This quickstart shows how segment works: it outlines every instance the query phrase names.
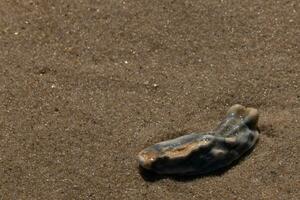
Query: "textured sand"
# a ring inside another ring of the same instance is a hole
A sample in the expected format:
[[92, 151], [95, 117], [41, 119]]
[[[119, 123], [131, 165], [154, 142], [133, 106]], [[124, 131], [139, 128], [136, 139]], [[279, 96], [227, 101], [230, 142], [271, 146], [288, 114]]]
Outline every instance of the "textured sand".
[[[259, 0], [234, 1], [230, 0], [152, 0], [133, 0], [129, 1], [109, 0], [68, 0], [36, 1], [0, 0], [0, 199], [7, 199], [179, 199], [184, 200], [229, 199], [299, 199], [300, 177], [299, 155], [300, 149], [300, 2], [296, 0], [265, 1]], [[185, 180], [160, 177], [149, 180], [142, 177], [137, 167], [136, 156], [141, 149], [156, 142], [176, 137], [190, 131], [206, 131], [214, 128], [229, 107], [237, 103], [258, 108], [261, 114], [259, 125], [261, 132], [259, 143], [251, 154], [222, 174]]]

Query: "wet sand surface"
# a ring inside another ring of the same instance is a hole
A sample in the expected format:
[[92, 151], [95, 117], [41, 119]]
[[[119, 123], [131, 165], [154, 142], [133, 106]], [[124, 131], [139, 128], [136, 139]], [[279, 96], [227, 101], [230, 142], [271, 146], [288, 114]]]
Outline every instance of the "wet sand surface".
[[[1, 199], [177, 199], [185, 200], [203, 199], [299, 199], [300, 106], [300, 2], [296, 0], [267, 1], [249, 0], [238, 2], [231, 0], [191, 0], [141, 1], [97, 0], [77, 1], [70, 0], [36, 1], [1, 0], [0, 5], [0, 193]], [[191, 131], [208, 131], [216, 127], [228, 108], [237, 103], [257, 108], [260, 112], [260, 139], [254, 150], [242, 160], [223, 173], [190, 179], [169, 177], [159, 177], [153, 174], [143, 176], [139, 173], [136, 156], [141, 149], [156, 142], [177, 137]]]

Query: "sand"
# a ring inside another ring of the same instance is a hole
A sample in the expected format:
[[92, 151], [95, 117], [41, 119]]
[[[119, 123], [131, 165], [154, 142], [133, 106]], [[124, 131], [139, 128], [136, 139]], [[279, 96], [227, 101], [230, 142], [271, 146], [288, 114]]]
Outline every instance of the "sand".
[[[255, 0], [238, 1], [228, 0], [184, 0], [148, 1], [91, 0], [81, 1], [68, 0], [10, 1], [1, 0], [0, 5], [0, 193], [1, 199], [147, 199], [151, 200], [174, 199], [188, 200], [197, 199], [299, 199], [300, 105], [300, 2], [296, 0], [267, 1]], [[176, 137], [192, 131], [209, 131], [216, 126], [230, 106], [237, 103], [257, 108], [260, 112], [260, 139], [254, 150], [242, 160], [221, 174], [183, 179], [151, 175], [147, 178], [139, 172], [136, 156], [141, 149], [156, 142]]]

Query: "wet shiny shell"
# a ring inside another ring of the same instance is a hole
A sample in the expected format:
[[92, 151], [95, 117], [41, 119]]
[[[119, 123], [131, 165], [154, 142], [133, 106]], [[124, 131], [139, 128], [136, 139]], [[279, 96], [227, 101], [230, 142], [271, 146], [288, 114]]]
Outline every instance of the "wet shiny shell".
[[253, 147], [257, 140], [259, 135], [257, 129], [258, 114], [257, 110], [253, 108], [249, 108], [239, 105], [234, 105], [229, 109], [225, 118], [214, 131], [207, 133], [193, 133], [180, 137], [155, 144], [141, 151], [138, 156], [140, 166], [146, 169], [154, 171], [160, 174], [202, 174], [211, 172], [230, 165], [233, 161], [238, 159], [246, 152]]

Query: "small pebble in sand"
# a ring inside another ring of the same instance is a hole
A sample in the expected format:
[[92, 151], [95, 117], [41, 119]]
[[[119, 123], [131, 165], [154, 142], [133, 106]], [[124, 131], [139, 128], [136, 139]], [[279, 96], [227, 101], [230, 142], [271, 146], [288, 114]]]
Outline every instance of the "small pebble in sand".
[[240, 158], [242, 155], [253, 147], [258, 139], [259, 135], [257, 128], [258, 117], [259, 117], [257, 109], [251, 108], [247, 108], [241, 105], [234, 105], [229, 109], [225, 118], [214, 131], [207, 133], [193, 133], [174, 139], [155, 144], [141, 151], [138, 156], [140, 166], [144, 168], [160, 174], [170, 174], [191, 175], [208, 173], [225, 167], [229, 165], [234, 161]]

